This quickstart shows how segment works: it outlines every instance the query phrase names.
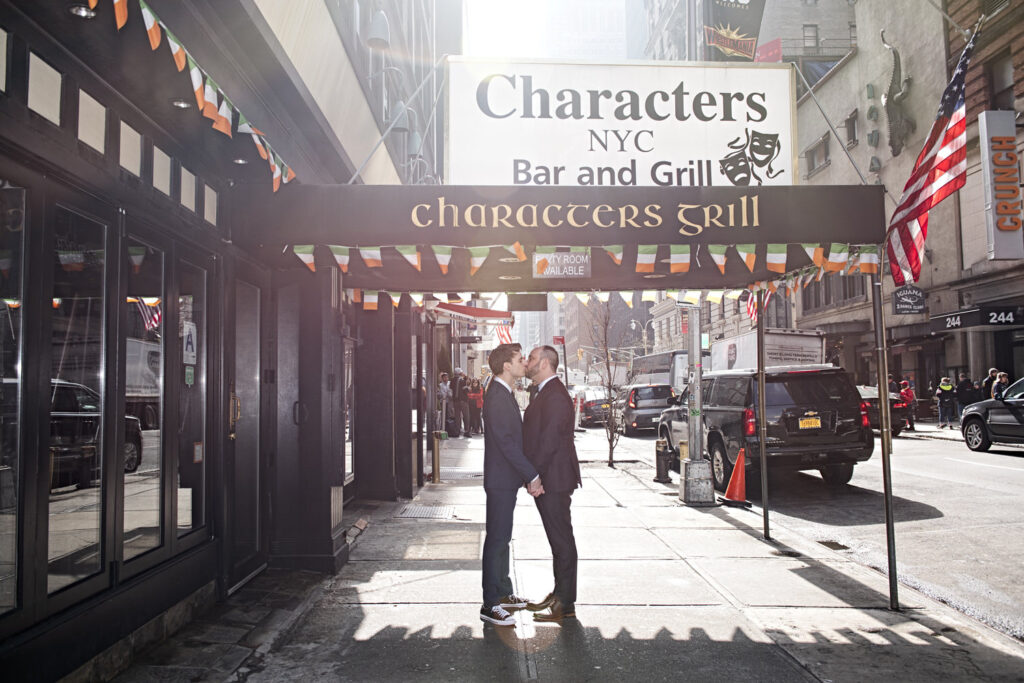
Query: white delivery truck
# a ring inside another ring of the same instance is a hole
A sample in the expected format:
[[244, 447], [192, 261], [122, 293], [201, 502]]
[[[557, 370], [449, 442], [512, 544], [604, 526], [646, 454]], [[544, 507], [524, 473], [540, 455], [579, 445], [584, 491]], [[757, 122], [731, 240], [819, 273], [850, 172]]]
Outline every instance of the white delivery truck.
[[[791, 329], [774, 329], [765, 331], [765, 342], [767, 366], [820, 364], [825, 362], [825, 338], [822, 332]], [[711, 371], [734, 369], [753, 369], [757, 367], [757, 333], [755, 329], [737, 336], [714, 341], [711, 345]]]
[[133, 338], [128, 338], [126, 346], [126, 412], [140, 419], [143, 429], [155, 429], [159, 427], [161, 383], [161, 343]]

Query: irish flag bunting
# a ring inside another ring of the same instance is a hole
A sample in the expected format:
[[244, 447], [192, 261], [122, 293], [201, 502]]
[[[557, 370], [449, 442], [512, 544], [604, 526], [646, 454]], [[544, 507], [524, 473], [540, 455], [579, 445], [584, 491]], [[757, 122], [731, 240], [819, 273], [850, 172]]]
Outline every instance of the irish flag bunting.
[[424, 297], [424, 294], [420, 293], [410, 293], [409, 295], [412, 300], [417, 307], [422, 306]]
[[126, 24], [128, 11], [127, 6], [127, 0], [113, 0], [113, 4], [115, 16], [116, 27], [119, 31]]
[[824, 245], [804, 243], [801, 245], [814, 265], [821, 267], [824, 263]]
[[546, 270], [550, 260], [546, 256], [555, 252], [557, 247], [549, 246], [539, 246], [535, 248], [534, 253], [540, 257], [536, 259], [535, 270], [535, 275], [542, 275]]
[[650, 273], [654, 272], [655, 262], [657, 253], [658, 245], [638, 245], [637, 249], [636, 272], [641, 272]]
[[559, 304], [563, 303], [565, 296], [565, 292], [551, 292], [551, 294]]
[[470, 275], [474, 275], [480, 268], [490, 253], [490, 247], [469, 247], [470, 257]]
[[633, 308], [633, 291], [621, 291], [620, 289], [619, 293], [624, 302], [629, 308]]
[[576, 292], [575, 294], [578, 300], [585, 306], [587, 306], [589, 302], [589, 294], [585, 292]]
[[447, 274], [452, 252], [452, 247], [448, 246], [431, 246], [442, 274]]
[[88, 0], [88, 4], [90, 9], [95, 9], [98, 3], [98, 0]]
[[180, 72], [184, 70], [186, 66], [187, 60], [185, 51], [180, 42], [171, 32], [165, 30], [168, 44], [178, 71]]
[[595, 292], [595, 295], [599, 302], [604, 303], [608, 303], [610, 299], [610, 292]]
[[755, 245], [753, 244], [737, 244], [736, 249], [744, 263], [752, 273], [754, 269], [756, 260]]
[[421, 271], [421, 259], [419, 249], [414, 245], [405, 245], [401, 246], [395, 246], [396, 250], [418, 271]]
[[722, 274], [724, 275], [726, 259], [727, 259], [726, 253], [728, 246], [726, 245], [707, 245], [707, 249], [711, 255], [714, 262], [717, 266]]
[[877, 274], [879, 271], [879, 252], [877, 246], [869, 245], [861, 248], [860, 257], [860, 272], [867, 274]]
[[363, 310], [378, 310], [378, 291], [372, 290], [367, 290], [363, 292], [362, 300], [363, 306]]
[[275, 152], [272, 156], [273, 160], [271, 164], [272, 170], [273, 192], [277, 192], [280, 188], [282, 172], [282, 162]]
[[58, 250], [58, 258], [64, 271], [71, 272], [80, 272], [84, 270], [84, 252], [75, 250]]
[[162, 32], [157, 20], [147, 4], [142, 0], [138, 0], [152, 50], [156, 50], [160, 44], [162, 36]]
[[657, 301], [656, 292], [655, 290], [643, 290], [641, 294], [641, 302], [651, 302], [653, 303]]
[[308, 267], [310, 271], [315, 272], [314, 253], [313, 254], [315, 245], [293, 245], [293, 251], [298, 258]]
[[207, 75], [204, 80], [204, 86], [203, 93], [204, 103], [202, 107], [202, 115], [216, 122], [218, 115], [218, 95], [219, 89], [215, 82]]
[[724, 290], [710, 290], [706, 292], [706, 297], [709, 302], [714, 303], [720, 303], [724, 296]]
[[701, 296], [701, 290], [687, 290], [682, 298], [684, 302], [693, 305], [699, 305]]
[[229, 137], [232, 137], [232, 126], [233, 108], [228, 98], [223, 96], [212, 126], [214, 130], [221, 132]]
[[670, 245], [670, 273], [687, 273], [690, 269], [690, 245], [676, 245]]
[[344, 273], [348, 273], [348, 268], [350, 256], [350, 247], [330, 245], [329, 248], [333, 255], [340, 270]]
[[197, 103], [197, 107], [201, 112], [205, 106], [205, 97], [204, 74], [192, 58], [191, 56], [186, 54], [190, 77]]
[[138, 274], [145, 257], [146, 248], [141, 246], [129, 246], [128, 249], [129, 259], [132, 265], [133, 273]]
[[360, 256], [368, 268], [382, 267], [381, 247], [361, 247], [358, 248]]
[[624, 245], [611, 245], [609, 246], [603, 246], [606, 252], [616, 265], [621, 265], [623, 253]]
[[849, 254], [849, 248], [847, 244], [831, 243], [827, 262], [823, 266], [829, 272], [837, 272], [842, 270], [848, 260]]
[[394, 308], [398, 308], [402, 294], [398, 292], [392, 292], [388, 291], [387, 294], [392, 302]]
[[786, 268], [787, 248], [787, 244], [768, 244], [766, 254], [766, 267], [769, 271], [779, 273], [785, 273]]
[[505, 248], [517, 257], [519, 261], [523, 261], [527, 259], [526, 254], [520, 242], [516, 241], [513, 245], [509, 245], [505, 247]]

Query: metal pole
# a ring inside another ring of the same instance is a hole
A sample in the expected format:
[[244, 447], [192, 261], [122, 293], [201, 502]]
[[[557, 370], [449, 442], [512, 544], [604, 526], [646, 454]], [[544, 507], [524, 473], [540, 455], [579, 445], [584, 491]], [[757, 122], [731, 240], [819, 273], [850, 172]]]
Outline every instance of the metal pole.
[[891, 419], [889, 393], [887, 379], [888, 373], [886, 339], [883, 314], [882, 297], [882, 284], [878, 273], [867, 276], [871, 287], [877, 360], [877, 380], [879, 401], [880, 433], [881, 438], [884, 500], [887, 548], [888, 573], [890, 596], [890, 609], [897, 612], [900, 608], [898, 598], [898, 582], [895, 546], [891, 470]]
[[765, 330], [764, 289], [758, 289], [756, 294], [757, 300], [757, 397], [758, 433], [760, 456], [761, 499], [763, 519], [763, 533], [765, 540], [771, 540], [769, 524], [769, 511], [768, 480], [766, 450], [766, 406], [765, 383], [766, 350], [765, 343]]
[[566, 345], [563, 336], [562, 351], [564, 362], [563, 366], [565, 381], [565, 385], [567, 389], [569, 387], [568, 364]]
[[[702, 412], [702, 397], [701, 393], [702, 375], [701, 326], [700, 306], [691, 306], [686, 308], [688, 317], [688, 356], [689, 362], [687, 416], [687, 445], [689, 460], [705, 460]], [[679, 500], [684, 500], [685, 486], [681, 475], [681, 482], [679, 488]], [[680, 471], [682, 476], [683, 466], [680, 462]]]

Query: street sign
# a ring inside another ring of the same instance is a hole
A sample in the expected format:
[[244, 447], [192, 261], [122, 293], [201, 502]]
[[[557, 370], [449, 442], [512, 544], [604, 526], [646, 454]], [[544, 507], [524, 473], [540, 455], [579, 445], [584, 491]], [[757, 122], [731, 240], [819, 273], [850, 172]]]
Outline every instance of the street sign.
[[925, 313], [927, 310], [925, 302], [925, 295], [922, 289], [913, 285], [906, 285], [896, 289], [893, 294], [893, 311], [894, 315], [904, 315]]
[[930, 332], [945, 332], [982, 326], [993, 327], [1011, 327], [1024, 325], [1024, 306], [1015, 306], [983, 305], [977, 307], [936, 316], [932, 316], [930, 320]]
[[461, 344], [473, 344], [482, 342], [482, 337], [477, 335], [478, 336], [462, 336], [458, 337], [458, 342]]
[[564, 345], [565, 343], [565, 337], [563, 336], [553, 336], [553, 344], [556, 345]]

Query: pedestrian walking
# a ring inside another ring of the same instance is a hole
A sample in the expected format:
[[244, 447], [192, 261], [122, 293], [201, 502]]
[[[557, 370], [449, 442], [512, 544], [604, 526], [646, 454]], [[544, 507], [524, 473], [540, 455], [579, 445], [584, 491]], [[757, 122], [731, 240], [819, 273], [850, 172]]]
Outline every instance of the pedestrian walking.
[[901, 382], [901, 389], [899, 393], [908, 410], [907, 415], [907, 420], [906, 429], [909, 431], [915, 431], [916, 395], [914, 391], [910, 386], [909, 381], [905, 380]]
[[453, 415], [453, 410], [451, 390], [449, 376], [447, 372], [441, 372], [439, 376], [439, 382], [437, 392], [437, 421], [438, 429], [447, 430], [449, 418]]
[[938, 399], [939, 415], [939, 428], [954, 428], [955, 410], [956, 410], [955, 401], [955, 389], [949, 377], [942, 377], [934, 395]]
[[974, 383], [967, 377], [966, 373], [961, 372], [959, 375], [959, 381], [956, 386], [955, 390], [957, 405], [957, 414], [958, 418], [962, 416], [964, 408], [974, 402]]
[[470, 430], [472, 434], [478, 434], [482, 433], [481, 418], [483, 403], [483, 389], [479, 379], [474, 378], [471, 382], [468, 391], [468, 397], [470, 413]]
[[992, 393], [992, 398], [1000, 400], [1004, 399], [1006, 390], [1009, 386], [1009, 377], [1007, 372], [998, 372], [997, 379], [993, 384]]
[[452, 398], [454, 405], [454, 415], [455, 431], [454, 436], [461, 435], [468, 439], [470, 435], [470, 414], [468, 392], [469, 387], [467, 378], [461, 368], [457, 367], [454, 370], [454, 376], [451, 382]]
[[992, 396], [993, 385], [997, 379], [997, 377], [999, 372], [997, 368], [990, 368], [988, 376], [982, 383], [982, 390], [983, 400], [991, 398]]

